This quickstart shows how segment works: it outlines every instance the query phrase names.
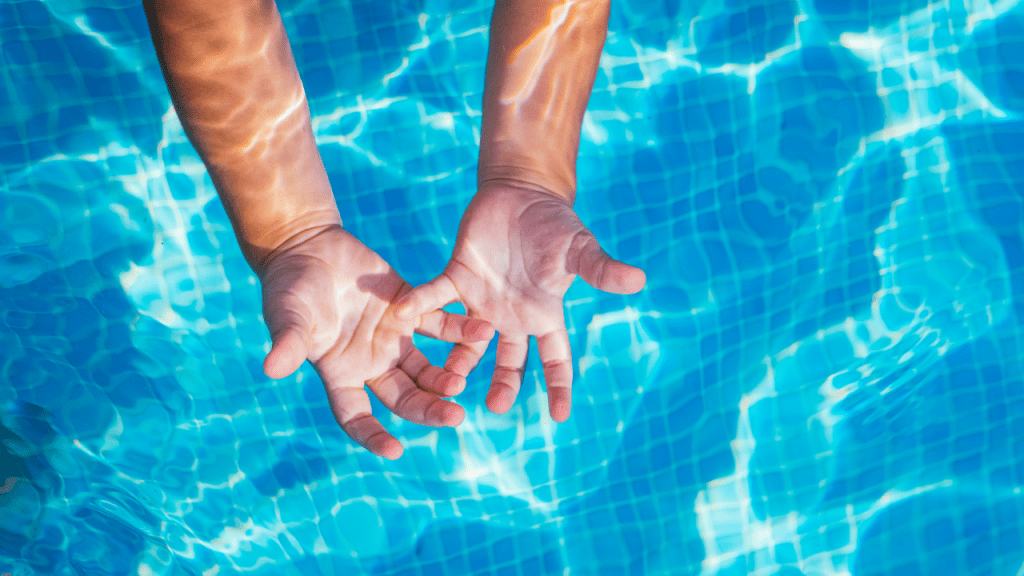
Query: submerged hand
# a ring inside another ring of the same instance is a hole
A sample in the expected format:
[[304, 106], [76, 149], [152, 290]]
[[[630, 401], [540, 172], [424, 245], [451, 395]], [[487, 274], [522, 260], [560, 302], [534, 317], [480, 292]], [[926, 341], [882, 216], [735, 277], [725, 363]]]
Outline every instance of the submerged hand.
[[[593, 234], [584, 226], [568, 202], [550, 193], [507, 185], [493, 185], [478, 192], [465, 211], [450, 262], [438, 277], [416, 288], [396, 302], [401, 317], [412, 317], [460, 300], [470, 316], [489, 321], [500, 334], [492, 383], [486, 402], [490, 410], [498, 414], [508, 411], [518, 394], [523, 377], [530, 335], [535, 335], [547, 385], [550, 415], [556, 422], [566, 421], [571, 410], [572, 356], [563, 313], [563, 297], [577, 275], [596, 289], [626, 295], [641, 290], [647, 281], [643, 271], [611, 258], [599, 245]], [[464, 376], [474, 368], [487, 346], [487, 342], [457, 344], [446, 362], [446, 368]]]
[[[433, 366], [412, 343], [412, 332], [451, 342], [490, 341], [495, 330], [485, 322], [434, 309], [399, 321], [394, 315], [392, 303], [412, 288], [383, 259], [342, 228], [336, 225], [271, 257], [262, 276], [264, 314], [274, 345], [265, 360], [264, 371], [272, 378], [282, 378], [294, 372], [308, 358], [325, 384], [332, 411], [342, 428], [355, 441], [377, 455], [392, 459], [400, 457], [404, 448], [371, 413], [371, 404], [363, 385], [369, 387], [387, 408], [406, 420], [431, 426], [456, 426], [466, 415], [462, 407], [443, 399], [464, 388], [464, 376]], [[469, 354], [461, 351], [453, 355], [458, 358]]]

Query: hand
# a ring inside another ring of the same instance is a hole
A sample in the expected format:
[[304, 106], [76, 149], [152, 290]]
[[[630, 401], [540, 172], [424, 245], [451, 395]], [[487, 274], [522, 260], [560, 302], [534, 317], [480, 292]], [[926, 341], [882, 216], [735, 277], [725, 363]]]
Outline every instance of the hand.
[[[356, 442], [377, 455], [393, 460], [401, 456], [404, 448], [371, 413], [370, 399], [363, 386], [368, 386], [386, 407], [405, 420], [431, 426], [456, 426], [466, 415], [462, 407], [442, 399], [464, 388], [465, 377], [431, 365], [411, 341], [412, 332], [451, 342], [490, 341], [495, 331], [486, 322], [435, 310], [400, 321], [394, 317], [392, 303], [412, 288], [383, 259], [342, 228], [334, 225], [270, 257], [262, 275], [264, 315], [274, 344], [264, 363], [264, 370], [270, 378], [282, 378], [294, 372], [308, 358], [325, 384], [332, 412], [345, 432]], [[453, 355], [457, 359], [467, 354], [461, 351]]]
[[[491, 185], [480, 190], [464, 212], [450, 263], [438, 277], [416, 288], [396, 302], [400, 317], [412, 317], [460, 300], [471, 317], [488, 320], [500, 333], [494, 374], [486, 402], [490, 410], [501, 415], [509, 409], [517, 396], [523, 378], [530, 336], [535, 335], [547, 385], [550, 415], [556, 422], [566, 421], [571, 411], [572, 357], [563, 311], [563, 297], [577, 275], [596, 289], [626, 295], [641, 290], [647, 281], [643, 271], [611, 258], [599, 245], [593, 234], [584, 226], [567, 201], [551, 193], [508, 185]], [[444, 367], [465, 377], [476, 366], [488, 342], [456, 344]]]

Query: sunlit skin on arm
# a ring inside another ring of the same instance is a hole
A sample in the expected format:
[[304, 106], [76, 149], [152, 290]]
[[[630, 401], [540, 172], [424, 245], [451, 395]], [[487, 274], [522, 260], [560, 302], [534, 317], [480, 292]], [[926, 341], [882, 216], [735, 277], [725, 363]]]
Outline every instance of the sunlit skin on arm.
[[259, 274], [273, 250], [330, 226], [342, 224], [326, 173], [314, 141], [306, 98], [282, 22], [273, 0], [145, 0], [144, 5], [159, 58], [176, 111], [190, 139], [206, 165], [232, 223], [244, 255]]
[[175, 108], [188, 137], [204, 161], [232, 223], [242, 252], [262, 282], [264, 316], [274, 344], [263, 365], [267, 376], [280, 379], [292, 373], [308, 358], [324, 382], [334, 416], [348, 435], [375, 454], [394, 460], [402, 454], [403, 447], [372, 414], [367, 387], [395, 414], [407, 420], [433, 426], [455, 426], [464, 419], [464, 409], [444, 399], [464, 387], [464, 376], [432, 366], [412, 344], [412, 332], [451, 342], [489, 341], [495, 330], [485, 322], [434, 309], [404, 320], [395, 318], [393, 303], [412, 288], [380, 257], [344, 229], [311, 129], [308, 105], [282, 22], [273, 0], [143, 0], [153, 39]]
[[610, 8], [610, 0], [498, 0], [494, 8], [487, 65], [478, 178], [481, 184], [505, 182], [552, 192], [573, 203], [576, 191], [576, 165], [582, 120], [598, 68], [600, 56], [605, 40]]
[[[641, 291], [647, 279], [641, 270], [610, 258], [572, 209], [576, 194], [576, 164], [582, 120], [597, 71], [609, 17], [610, 0], [498, 0], [493, 14], [485, 86], [477, 191], [461, 221], [452, 257], [442, 274], [398, 301], [401, 318], [461, 300], [470, 316], [488, 320], [500, 334], [487, 405], [493, 412], [504, 413], [512, 406], [522, 384], [530, 337], [535, 335], [546, 382], [551, 417], [558, 423], [567, 419], [571, 410], [572, 355], [564, 318], [563, 297], [577, 275], [593, 287], [612, 293], [629, 294]], [[486, 348], [486, 342], [456, 344], [445, 367], [464, 375], [474, 368]]]

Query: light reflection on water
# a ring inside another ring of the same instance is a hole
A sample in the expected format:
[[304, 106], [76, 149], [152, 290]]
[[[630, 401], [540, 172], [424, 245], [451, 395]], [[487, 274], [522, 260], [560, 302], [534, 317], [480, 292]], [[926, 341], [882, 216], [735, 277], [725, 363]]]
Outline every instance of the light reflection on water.
[[[1018, 1], [911, 4], [915, 9], [861, 28], [821, 13], [821, 3], [765, 3], [766, 38], [722, 33], [743, 10], [721, 2], [666, 4], [660, 16], [647, 5], [619, 3], [584, 127], [577, 209], [617, 256], [648, 267], [649, 289], [628, 301], [576, 285], [567, 296], [567, 322], [579, 362], [573, 418], [557, 428], [548, 418], [537, 359], [531, 355], [522, 397], [510, 413], [497, 417], [482, 408], [493, 351], [461, 398], [468, 419], [456, 430], [431, 430], [392, 419], [385, 423], [409, 449], [401, 462], [385, 465], [352, 445], [337, 429], [312, 370], [279, 382], [266, 381], [257, 364], [267, 350], [256, 281], [241, 259], [213, 189], [171, 109], [145, 38], [115, 14], [120, 27], [44, 9], [58, 35], [84, 34], [103, 47], [108, 69], [134, 77], [146, 89], [124, 90], [121, 112], [102, 117], [99, 97], [76, 97], [96, 104], [89, 127], [107, 143], [76, 145], [0, 169], [0, 279], [5, 357], [0, 401], [16, 459], [32, 464], [32, 482], [16, 482], [0, 494], [28, 528], [0, 525], [28, 545], [22, 557], [0, 548], [0, 570], [69, 569], [70, 562], [91, 573], [201, 571], [272, 573], [366, 571], [393, 575], [418, 565], [458, 574], [534, 560], [536, 572], [682, 574], [866, 574], [915, 563], [928, 573], [929, 555], [968, 573], [1021, 573], [1024, 550], [1004, 540], [1021, 529], [1019, 437], [1005, 421], [1014, 418], [1021, 387], [1013, 286], [1019, 218], [1005, 225], [991, 210], [1019, 211], [1019, 204], [985, 190], [1019, 187], [1020, 143], [1022, 99], [1008, 87], [1020, 61], [984, 62], [1000, 44], [1024, 40]], [[420, 268], [399, 257], [413, 249], [390, 236], [388, 222], [404, 218], [435, 246], [451, 246], [459, 207], [472, 192], [488, 6], [479, 1], [446, 18], [443, 9], [402, 13], [408, 33], [394, 50], [363, 54], [359, 69], [321, 90], [308, 80], [314, 128], [348, 228], [415, 281], [429, 278], [444, 252], [417, 246]], [[282, 5], [302, 72], [312, 72], [317, 39], [356, 44], [352, 4]], [[7, 69], [7, 88], [51, 74], [47, 63]], [[16, 105], [0, 99], [13, 127], [45, 111], [24, 98]], [[424, 351], [437, 363], [446, 351], [424, 340]], [[379, 199], [395, 189], [403, 198], [399, 209]], [[757, 189], [737, 192], [748, 174], [757, 174]], [[145, 98], [152, 117], [126, 111]], [[308, 32], [311, 11], [323, 32]], [[756, 31], [754, 6], [743, 25]], [[66, 137], [59, 126], [42, 140]]]

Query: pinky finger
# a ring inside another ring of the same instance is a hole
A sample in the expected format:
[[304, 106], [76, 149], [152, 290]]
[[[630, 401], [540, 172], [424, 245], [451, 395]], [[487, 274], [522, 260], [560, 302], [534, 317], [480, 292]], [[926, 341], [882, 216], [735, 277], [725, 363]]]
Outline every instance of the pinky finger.
[[401, 443], [389, 433], [377, 419], [370, 412], [371, 406], [365, 389], [344, 387], [332, 390], [328, 389], [328, 397], [333, 414], [341, 427], [355, 442], [374, 454], [393, 461], [402, 456], [404, 449]]
[[397, 460], [404, 452], [404, 447], [396, 438], [386, 431], [380, 422], [370, 413], [359, 415], [342, 427], [353, 440], [375, 455], [391, 460]]

